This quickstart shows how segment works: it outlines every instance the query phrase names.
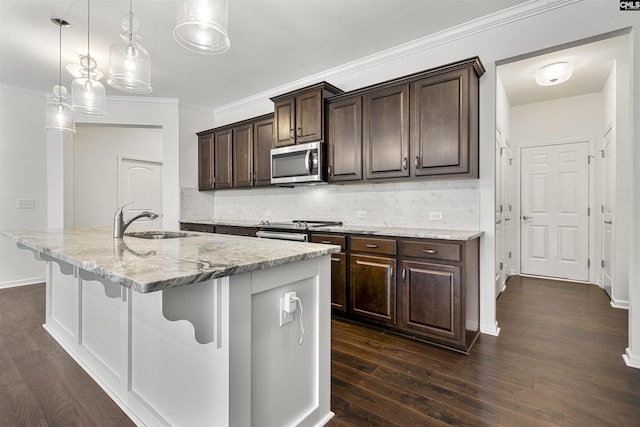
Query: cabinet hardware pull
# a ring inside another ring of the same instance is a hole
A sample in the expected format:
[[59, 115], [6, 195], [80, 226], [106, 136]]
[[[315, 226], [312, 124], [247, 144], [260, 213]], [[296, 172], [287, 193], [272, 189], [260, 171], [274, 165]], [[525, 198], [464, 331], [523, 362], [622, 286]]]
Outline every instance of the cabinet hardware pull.
[[407, 158], [405, 158], [407, 157], [403, 158], [402, 164], [402, 168], [403, 170], [407, 170]]
[[294, 129], [290, 129], [289, 138], [290, 139], [294, 139]]
[[419, 156], [416, 156], [414, 166], [415, 164], [415, 169], [417, 170], [419, 169], [419, 165], [420, 161], [419, 160]]
[[497, 220], [499, 221], [496, 221], [496, 225], [497, 225], [501, 224], [501, 220]]
[[332, 256], [331, 261], [338, 262], [341, 260], [338, 258], [333, 258]]
[[366, 247], [369, 248], [373, 249], [378, 248], [378, 245], [372, 244], [365, 244]]
[[328, 176], [332, 176], [332, 167], [330, 164], [328, 167]]
[[425, 249], [422, 251], [428, 254], [436, 254], [438, 251], [437, 250], [429, 249]]
[[298, 127], [297, 130], [297, 136], [300, 137], [301, 137], [302, 132], [301, 127]]
[[604, 223], [607, 224], [612, 224], [612, 220], [605, 220]]
[[402, 280], [405, 281], [406, 279], [406, 269], [403, 269], [402, 272]]
[[325, 240], [320, 242], [323, 244], [332, 244], [332, 243], [331, 241], [327, 241]]

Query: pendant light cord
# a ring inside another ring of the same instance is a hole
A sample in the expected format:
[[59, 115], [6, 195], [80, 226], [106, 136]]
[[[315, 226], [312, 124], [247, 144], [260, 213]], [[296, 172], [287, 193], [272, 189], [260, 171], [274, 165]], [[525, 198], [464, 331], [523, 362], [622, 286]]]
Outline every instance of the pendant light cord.
[[[88, 6], [87, 11], [88, 9], [87, 30], [87, 69], [90, 70], [90, 58], [91, 60], [90, 53], [90, 0], [87, 0]], [[88, 79], [91, 76], [87, 76]]]
[[62, 94], [61, 75], [62, 64], [61, 53], [61, 42], [62, 24], [58, 22], [59, 30], [59, 72], [58, 99], [58, 103], [62, 105]]
[[130, 0], [130, 4], [129, 21], [129, 45], [132, 46], [133, 30], [133, 19], [132, 4], [132, 0]]

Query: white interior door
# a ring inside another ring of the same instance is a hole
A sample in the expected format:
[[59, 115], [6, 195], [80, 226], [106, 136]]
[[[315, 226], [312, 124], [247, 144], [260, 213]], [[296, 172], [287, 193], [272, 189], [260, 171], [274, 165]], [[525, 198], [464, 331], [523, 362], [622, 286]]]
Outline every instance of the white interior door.
[[501, 163], [502, 193], [502, 232], [503, 236], [502, 243], [502, 265], [503, 276], [505, 281], [514, 270], [513, 263], [513, 229], [514, 227], [512, 217], [514, 203], [513, 202], [513, 183], [515, 179], [514, 169], [512, 159], [512, 151], [509, 142], [505, 139], [502, 144]]
[[522, 148], [521, 161], [521, 273], [580, 281], [588, 281], [589, 227], [588, 223], [589, 193], [588, 142], [581, 142]]
[[613, 221], [614, 217], [615, 189], [615, 137], [613, 132], [610, 128], [605, 134], [603, 139], [602, 162], [602, 241], [601, 284], [610, 297], [612, 296], [613, 276], [613, 259], [614, 255], [613, 251], [614, 227]]
[[144, 211], [150, 211], [160, 215], [155, 219], [143, 218], [136, 220], [129, 229], [150, 230], [162, 230], [162, 183], [161, 179], [162, 163], [153, 161], [120, 156], [118, 168], [119, 173], [118, 200], [119, 206], [130, 201], [135, 202], [125, 207], [125, 220]]
[[502, 137], [500, 131], [496, 130], [495, 149], [495, 234], [495, 292], [496, 298], [502, 291], [504, 285], [503, 264], [502, 258], [503, 256], [503, 240], [502, 201], [502, 186], [503, 182], [502, 177], [502, 146], [501, 141]]

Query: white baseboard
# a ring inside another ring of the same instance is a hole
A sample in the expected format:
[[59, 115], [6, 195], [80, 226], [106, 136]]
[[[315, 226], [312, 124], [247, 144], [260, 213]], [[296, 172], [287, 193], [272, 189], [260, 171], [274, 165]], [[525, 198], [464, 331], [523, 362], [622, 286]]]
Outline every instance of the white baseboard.
[[18, 280], [12, 281], [8, 281], [0, 282], [0, 289], [7, 288], [22, 286], [32, 285], [37, 284], [41, 284], [45, 282], [47, 278], [43, 277], [37, 277]]
[[481, 325], [480, 330], [481, 333], [489, 335], [498, 336], [499, 336], [500, 330], [498, 326], [498, 322], [494, 322], [496, 323], [492, 325]]
[[627, 347], [624, 354], [622, 356], [624, 360], [626, 365], [633, 368], [640, 369], [640, 356], [632, 354], [631, 349]]
[[629, 301], [625, 300], [615, 300], [612, 296], [610, 303], [610, 304], [613, 308], [626, 309], [628, 310], [629, 308]]

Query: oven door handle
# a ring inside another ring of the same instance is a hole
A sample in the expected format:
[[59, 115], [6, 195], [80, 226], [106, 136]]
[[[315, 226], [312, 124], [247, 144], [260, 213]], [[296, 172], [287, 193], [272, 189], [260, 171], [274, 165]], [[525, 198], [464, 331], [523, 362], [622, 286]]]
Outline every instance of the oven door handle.
[[305, 160], [305, 167], [307, 175], [311, 173], [311, 149], [310, 149], [306, 151]]
[[272, 239], [285, 240], [305, 242], [308, 241], [307, 234], [305, 233], [294, 233], [276, 232], [272, 232], [259, 230], [255, 235], [259, 238], [263, 238]]

